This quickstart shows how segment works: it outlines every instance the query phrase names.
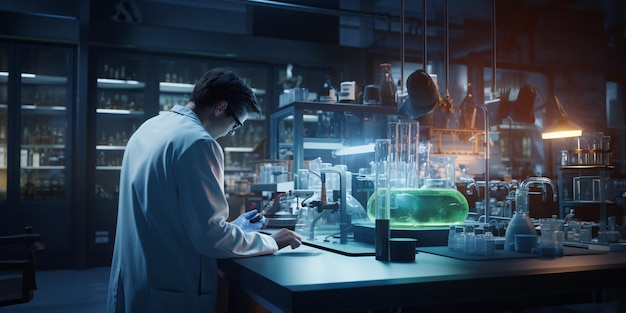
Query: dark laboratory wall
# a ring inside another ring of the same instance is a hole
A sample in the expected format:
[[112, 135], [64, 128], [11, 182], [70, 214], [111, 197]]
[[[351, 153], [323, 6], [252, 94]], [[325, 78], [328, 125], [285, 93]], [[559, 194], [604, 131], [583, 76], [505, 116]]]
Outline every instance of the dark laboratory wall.
[[[287, 10], [261, 6], [252, 7], [252, 34], [256, 36], [287, 39], [294, 40], [303, 40], [322, 43], [333, 44], [339, 44], [339, 17], [334, 15], [319, 14], [294, 10]], [[339, 1], [316, 1], [315, 5], [327, 9], [338, 9], [339, 5]], [[310, 5], [310, 1], [302, 0], [289, 0], [284, 2], [295, 7]]]
[[242, 19], [247, 14], [242, 14], [242, 4], [237, 8], [227, 1], [209, 2], [216, 5], [212, 7], [188, 7], [142, 1], [136, 1], [142, 15], [141, 22], [121, 22], [112, 20], [110, 14], [117, 0], [104, 0], [102, 1], [93, 1], [93, 17], [89, 29], [89, 43], [93, 45], [185, 55], [205, 56], [211, 58], [218, 58], [284, 65], [290, 62], [297, 64], [322, 65], [332, 67], [354, 54], [359, 48], [309, 41], [305, 35], [297, 40], [282, 39], [275, 36], [265, 37], [251, 35], [250, 22]]
[[0, 0], [0, 10], [15, 12], [25, 12], [58, 16], [75, 17], [77, 16], [75, 0], [59, 0], [51, 1], [29, 0], [22, 0], [18, 1], [8, 0]]
[[[92, 2], [93, 19], [97, 21], [115, 21], [124, 23], [159, 26], [182, 30], [217, 31], [228, 34], [246, 34], [248, 30], [246, 26], [246, 15], [241, 13], [242, 4], [236, 4], [223, 1], [208, 1], [193, 7], [171, 3], [152, 1], [125, 1], [133, 6], [127, 5], [123, 9], [119, 7], [120, 0], [100, 0]], [[195, 40], [203, 40], [199, 38]]]

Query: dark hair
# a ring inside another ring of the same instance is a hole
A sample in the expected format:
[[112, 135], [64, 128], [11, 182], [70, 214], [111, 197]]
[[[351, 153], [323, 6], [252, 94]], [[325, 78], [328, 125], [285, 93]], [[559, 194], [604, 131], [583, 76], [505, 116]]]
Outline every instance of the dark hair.
[[234, 113], [239, 115], [244, 112], [260, 114], [261, 110], [260, 106], [254, 93], [250, 86], [240, 77], [236, 73], [222, 69], [217, 68], [210, 70], [204, 74], [196, 84], [189, 100], [193, 102], [199, 107], [203, 109], [212, 107], [218, 102], [223, 100], [227, 101]]

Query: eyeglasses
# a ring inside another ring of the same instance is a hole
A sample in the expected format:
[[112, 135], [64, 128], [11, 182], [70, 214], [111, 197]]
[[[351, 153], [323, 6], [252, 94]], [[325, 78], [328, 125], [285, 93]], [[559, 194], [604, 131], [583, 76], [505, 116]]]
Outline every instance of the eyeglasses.
[[238, 130], [244, 126], [243, 124], [236, 115], [230, 107], [226, 107], [227, 113], [227, 114], [231, 116], [235, 122], [235, 124], [232, 129], [228, 132], [228, 135], [232, 136]]

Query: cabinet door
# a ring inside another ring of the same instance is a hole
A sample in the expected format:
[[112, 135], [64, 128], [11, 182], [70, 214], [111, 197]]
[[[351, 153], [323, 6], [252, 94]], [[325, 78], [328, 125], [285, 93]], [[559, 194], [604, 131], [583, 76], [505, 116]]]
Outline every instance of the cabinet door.
[[65, 50], [44, 50], [25, 48], [19, 54], [20, 87], [21, 137], [19, 150], [20, 178], [20, 199], [56, 199], [60, 200], [66, 198], [66, 180], [70, 176], [66, 167], [68, 151], [66, 143], [68, 124], [72, 99], [71, 92], [71, 83], [67, 77], [71, 74], [69, 67], [70, 57]]
[[9, 61], [8, 49], [0, 47], [0, 203], [7, 199], [7, 175], [8, 149], [7, 143], [8, 143], [8, 80], [9, 72], [8, 67]]
[[188, 102], [196, 83], [211, 66], [207, 62], [172, 59], [164, 59], [159, 61], [159, 99], [160, 111], [166, 111], [170, 109], [175, 105], [184, 105]]
[[90, 108], [95, 111], [95, 123], [93, 137], [94, 148], [93, 153], [95, 168], [93, 191], [94, 206], [90, 215], [89, 244], [89, 266], [104, 266], [109, 265], [114, 243], [119, 191], [119, 183], [122, 160], [127, 142], [136, 129], [148, 118], [158, 113], [157, 102], [150, 99], [150, 92], [155, 90], [146, 79], [150, 76], [148, 64], [151, 56], [129, 53], [105, 51], [99, 51], [95, 73], [96, 77], [96, 88]]
[[15, 51], [14, 67], [11, 72], [8, 109], [10, 126], [9, 139], [9, 153], [8, 202], [14, 211], [13, 227], [33, 226], [36, 232], [41, 233], [45, 238], [46, 251], [38, 260], [39, 268], [57, 268], [70, 266], [73, 262], [72, 253], [72, 234], [71, 179], [73, 170], [71, 133], [74, 102], [73, 75], [73, 53], [71, 48], [44, 46], [17, 45]]
[[96, 151], [95, 160], [96, 167], [95, 182], [95, 199], [100, 200], [114, 200], [112, 205], [114, 209], [117, 202], [120, 170], [124, 151], [128, 139], [147, 117], [145, 97], [146, 93], [145, 70], [146, 59], [144, 57], [120, 54], [107, 54], [98, 60], [97, 83], [95, 147]]

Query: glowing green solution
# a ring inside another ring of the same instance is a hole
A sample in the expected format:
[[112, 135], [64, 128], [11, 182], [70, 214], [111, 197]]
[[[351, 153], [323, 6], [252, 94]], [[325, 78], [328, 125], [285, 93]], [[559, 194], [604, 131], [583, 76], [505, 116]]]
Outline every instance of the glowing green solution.
[[[466, 220], [469, 210], [469, 205], [466, 198], [458, 190], [454, 189], [434, 188], [428, 189], [392, 188], [390, 191], [390, 226], [397, 228], [408, 228], [442, 226], [448, 226], [452, 224], [461, 224]], [[367, 210], [369, 218], [373, 221], [376, 219], [375, 204], [375, 194], [372, 194], [367, 203]]]

